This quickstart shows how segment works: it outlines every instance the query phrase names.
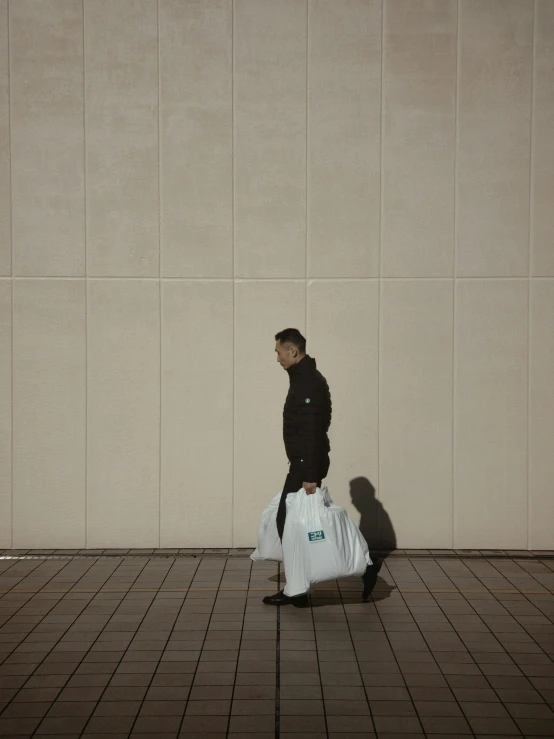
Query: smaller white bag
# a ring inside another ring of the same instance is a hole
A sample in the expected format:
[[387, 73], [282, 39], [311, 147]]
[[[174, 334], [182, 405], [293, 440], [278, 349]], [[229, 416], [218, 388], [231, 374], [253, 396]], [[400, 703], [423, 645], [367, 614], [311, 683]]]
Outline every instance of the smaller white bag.
[[311, 584], [356, 575], [363, 575], [371, 561], [366, 541], [345, 509], [333, 503], [326, 488], [322, 490], [318, 488], [315, 494], [307, 495], [303, 489], [286, 497], [287, 512], [282, 547], [286, 580], [284, 594], [290, 597], [308, 592]]
[[258, 540], [258, 548], [251, 555], [251, 559], [255, 561], [262, 560], [271, 560], [279, 562], [283, 562], [283, 552], [280, 538], [278, 533], [276, 521], [277, 512], [281, 496], [279, 492], [271, 501], [262, 514], [259, 527]]

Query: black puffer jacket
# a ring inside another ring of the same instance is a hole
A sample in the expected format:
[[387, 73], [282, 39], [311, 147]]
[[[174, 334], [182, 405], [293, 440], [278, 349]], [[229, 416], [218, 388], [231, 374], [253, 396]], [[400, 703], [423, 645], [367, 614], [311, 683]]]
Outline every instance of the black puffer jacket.
[[288, 460], [303, 459], [305, 482], [313, 482], [319, 480], [331, 447], [327, 435], [331, 422], [332, 406], [329, 388], [326, 380], [317, 369], [315, 360], [307, 354], [300, 362], [289, 369], [290, 385], [283, 412], [283, 436]]

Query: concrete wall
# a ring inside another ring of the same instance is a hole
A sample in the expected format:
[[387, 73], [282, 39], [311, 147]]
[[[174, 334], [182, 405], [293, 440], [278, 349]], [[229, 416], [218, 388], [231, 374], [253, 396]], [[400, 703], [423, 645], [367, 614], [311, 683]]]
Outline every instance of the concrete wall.
[[279, 426], [288, 378], [274, 361], [273, 333], [290, 325], [303, 330], [334, 395], [330, 491], [340, 503], [349, 504], [352, 479], [361, 477], [372, 516], [371, 487], [393, 523], [399, 547], [554, 548], [554, 6], [552, 0], [69, 0], [0, 0], [0, 546], [5, 547], [107, 547], [248, 546], [255, 543], [259, 513], [287, 473]]

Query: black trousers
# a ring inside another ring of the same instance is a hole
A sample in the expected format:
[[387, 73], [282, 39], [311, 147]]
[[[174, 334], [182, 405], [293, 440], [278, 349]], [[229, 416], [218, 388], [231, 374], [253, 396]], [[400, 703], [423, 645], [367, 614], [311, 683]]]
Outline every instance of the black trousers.
[[[282, 540], [286, 517], [286, 498], [289, 493], [295, 493], [299, 491], [304, 482], [315, 482], [311, 480], [306, 480], [302, 460], [292, 459], [290, 462], [289, 472], [286, 478], [277, 513], [276, 522], [280, 539]], [[323, 462], [318, 472], [319, 479], [315, 481], [320, 489], [322, 481], [327, 475], [329, 468], [329, 458], [327, 457]]]

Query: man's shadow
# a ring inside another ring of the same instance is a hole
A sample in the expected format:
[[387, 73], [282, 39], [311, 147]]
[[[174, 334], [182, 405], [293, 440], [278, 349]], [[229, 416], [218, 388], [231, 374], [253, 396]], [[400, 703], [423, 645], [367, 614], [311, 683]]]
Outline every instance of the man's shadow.
[[[350, 481], [350, 494], [352, 503], [360, 514], [359, 529], [368, 544], [372, 565], [368, 566], [367, 570], [364, 576], [364, 600], [372, 593], [377, 584], [379, 572], [384, 561], [397, 546], [396, 535], [390, 518], [382, 504], [376, 497], [376, 490], [372, 483], [365, 477], [358, 477]], [[377, 600], [377, 591], [381, 591], [381, 585], [376, 591], [373, 599]], [[383, 585], [387, 587], [383, 580]]]
[[359, 530], [367, 541], [372, 558], [383, 560], [397, 547], [396, 535], [390, 518], [382, 504], [376, 497], [376, 489], [366, 477], [358, 477], [350, 481], [350, 493], [352, 504], [360, 514]]

